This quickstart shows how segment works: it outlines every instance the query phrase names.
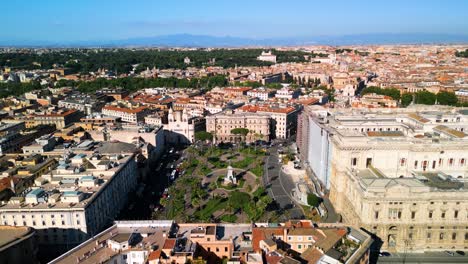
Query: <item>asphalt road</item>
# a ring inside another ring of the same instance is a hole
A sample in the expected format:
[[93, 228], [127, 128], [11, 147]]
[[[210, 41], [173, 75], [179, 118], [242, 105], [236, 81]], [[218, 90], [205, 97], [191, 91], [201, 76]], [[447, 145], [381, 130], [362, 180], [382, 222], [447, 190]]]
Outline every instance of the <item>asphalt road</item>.
[[397, 263], [414, 264], [425, 263], [423, 264], [440, 263], [468, 263], [468, 255], [462, 256], [457, 254], [456, 252], [454, 256], [447, 255], [449, 254], [442, 252], [428, 252], [426, 253], [418, 253], [420, 254], [413, 253], [409, 253], [405, 254], [401, 253], [397, 254], [394, 254], [390, 257], [379, 257], [376, 263]]
[[[171, 164], [175, 167], [180, 160], [181, 156], [175, 152], [171, 154], [166, 151], [164, 155], [157, 161], [150, 164], [150, 172], [144, 183], [146, 185], [142, 197], [138, 197], [134, 195], [130, 198], [129, 205], [126, 210], [124, 210], [118, 218], [124, 220], [146, 220], [151, 219], [153, 210], [152, 207], [159, 204], [159, 200], [164, 189], [170, 185], [167, 175], [172, 171]], [[178, 152], [182, 154], [182, 151]]]
[[265, 165], [265, 172], [263, 176], [263, 181], [267, 191], [270, 196], [279, 204], [280, 208], [286, 210], [288, 215], [285, 215], [285, 219], [287, 218], [296, 219], [300, 219], [304, 217], [303, 212], [293, 200], [291, 196], [292, 191], [295, 186], [294, 183], [290, 177], [281, 171], [281, 164], [278, 159], [279, 157], [277, 152], [278, 148], [276, 145], [268, 149], [269, 155], [266, 160]]

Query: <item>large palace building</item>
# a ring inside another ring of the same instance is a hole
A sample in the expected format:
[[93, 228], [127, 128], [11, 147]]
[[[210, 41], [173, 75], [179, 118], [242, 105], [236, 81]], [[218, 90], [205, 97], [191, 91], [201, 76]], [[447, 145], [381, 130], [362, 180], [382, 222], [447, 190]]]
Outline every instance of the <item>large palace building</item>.
[[346, 223], [364, 228], [380, 237], [383, 242], [383, 248], [392, 251], [424, 251], [468, 248], [468, 187], [467, 183], [468, 133], [468, 111], [460, 108], [412, 106], [406, 109], [336, 110], [313, 108], [306, 109], [299, 118], [298, 144], [302, 157], [311, 171], [321, 182], [323, 191], [329, 191], [331, 201]]

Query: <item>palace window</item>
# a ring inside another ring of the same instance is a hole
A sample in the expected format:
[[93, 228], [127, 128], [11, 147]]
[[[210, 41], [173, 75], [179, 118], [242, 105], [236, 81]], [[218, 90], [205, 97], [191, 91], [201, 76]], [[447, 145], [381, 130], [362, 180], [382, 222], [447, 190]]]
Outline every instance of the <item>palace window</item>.
[[406, 159], [405, 158], [401, 158], [400, 161], [400, 166], [403, 166], [401, 167], [405, 166], [406, 162]]

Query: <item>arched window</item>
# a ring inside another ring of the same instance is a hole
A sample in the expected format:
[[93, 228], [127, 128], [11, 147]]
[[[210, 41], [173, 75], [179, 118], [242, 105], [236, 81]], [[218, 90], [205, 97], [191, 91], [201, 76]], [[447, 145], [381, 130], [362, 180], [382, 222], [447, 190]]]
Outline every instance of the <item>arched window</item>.
[[400, 166], [402, 167], [406, 165], [406, 158], [401, 158], [400, 161]]
[[463, 158], [461, 159], [460, 160], [460, 166], [464, 166], [465, 164], [465, 159]]

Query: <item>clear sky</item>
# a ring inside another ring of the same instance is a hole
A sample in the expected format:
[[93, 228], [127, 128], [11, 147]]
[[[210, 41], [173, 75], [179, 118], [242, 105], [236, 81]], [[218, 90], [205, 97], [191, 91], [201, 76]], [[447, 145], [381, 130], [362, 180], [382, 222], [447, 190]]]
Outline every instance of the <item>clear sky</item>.
[[286, 1], [272, 0], [89, 0], [14, 0], [2, 5], [1, 15], [2, 29], [0, 33], [0, 40], [38, 40], [59, 41], [110, 40], [184, 33], [223, 36], [233, 36], [255, 38], [301, 36], [334, 35], [376, 33], [427, 33], [468, 34], [468, 0], [292, 0]]

